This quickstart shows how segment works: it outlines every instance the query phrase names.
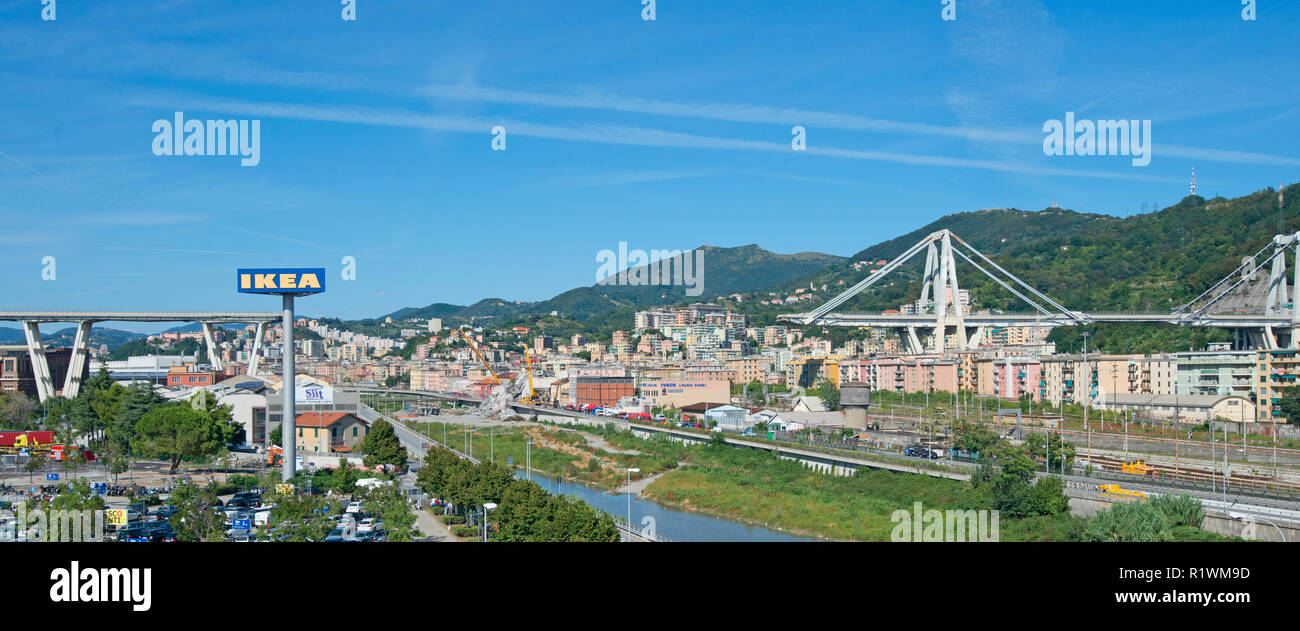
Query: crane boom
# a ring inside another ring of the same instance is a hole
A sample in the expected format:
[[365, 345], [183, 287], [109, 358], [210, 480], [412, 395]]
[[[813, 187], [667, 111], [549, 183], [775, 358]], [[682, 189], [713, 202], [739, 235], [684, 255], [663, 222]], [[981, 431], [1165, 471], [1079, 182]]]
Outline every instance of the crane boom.
[[500, 385], [500, 380], [489, 364], [473, 342], [465, 332], [463, 329], [457, 329], [457, 331], [465, 341], [469, 347], [487, 369], [496, 384]]

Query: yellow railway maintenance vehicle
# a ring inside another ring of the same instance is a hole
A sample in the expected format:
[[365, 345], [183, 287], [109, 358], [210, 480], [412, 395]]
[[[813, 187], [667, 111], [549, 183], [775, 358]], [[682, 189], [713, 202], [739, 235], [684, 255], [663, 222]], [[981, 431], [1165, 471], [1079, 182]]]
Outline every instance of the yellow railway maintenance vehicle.
[[1122, 473], [1138, 475], [1151, 475], [1155, 470], [1140, 459], [1126, 459], [1120, 468]]
[[1147, 493], [1135, 490], [1125, 489], [1117, 484], [1098, 485], [1098, 493], [1103, 496], [1114, 497], [1136, 500], [1145, 500], [1149, 498]]

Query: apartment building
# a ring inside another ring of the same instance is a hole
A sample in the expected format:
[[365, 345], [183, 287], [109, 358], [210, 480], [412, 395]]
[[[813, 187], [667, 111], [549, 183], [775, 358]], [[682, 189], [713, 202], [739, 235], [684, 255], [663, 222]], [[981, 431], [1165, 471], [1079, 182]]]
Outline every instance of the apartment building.
[[1252, 392], [1256, 393], [1257, 375], [1257, 351], [1219, 351], [1215, 352], [1193, 352], [1175, 353], [1176, 394], [1199, 395], [1235, 395], [1249, 398]]
[[837, 385], [841, 383], [840, 374], [840, 363], [843, 357], [834, 355], [796, 357], [786, 363], [786, 385], [790, 388], [807, 388], [815, 386], [818, 380], [824, 378]]
[[1042, 365], [1037, 357], [1005, 357], [991, 360], [987, 363], [987, 370], [990, 374], [992, 390], [991, 394], [1000, 398], [1017, 400], [1027, 396], [1036, 402], [1041, 402], [1042, 394], [1040, 386], [1042, 381]]
[[1256, 350], [1256, 378], [1258, 386], [1257, 405], [1257, 415], [1261, 422], [1285, 422], [1286, 418], [1278, 405], [1287, 388], [1295, 387], [1300, 374], [1300, 351], [1294, 349]]

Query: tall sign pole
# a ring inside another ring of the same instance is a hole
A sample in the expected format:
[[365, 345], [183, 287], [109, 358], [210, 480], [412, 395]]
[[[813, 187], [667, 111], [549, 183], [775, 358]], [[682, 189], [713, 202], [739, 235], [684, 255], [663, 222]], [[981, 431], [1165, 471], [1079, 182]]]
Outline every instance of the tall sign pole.
[[282, 294], [283, 323], [282, 384], [283, 410], [281, 432], [283, 446], [282, 457], [282, 479], [286, 482], [296, 476], [296, 405], [294, 331], [295, 318], [294, 313], [295, 296], [291, 294]]
[[237, 272], [237, 288], [240, 293], [271, 294], [282, 296], [283, 319], [282, 392], [283, 399], [281, 428], [282, 446], [282, 478], [286, 481], [296, 476], [296, 395], [294, 337], [293, 332], [295, 320], [294, 309], [294, 297], [316, 294], [324, 292], [325, 268], [271, 268], [249, 269], [240, 268]]

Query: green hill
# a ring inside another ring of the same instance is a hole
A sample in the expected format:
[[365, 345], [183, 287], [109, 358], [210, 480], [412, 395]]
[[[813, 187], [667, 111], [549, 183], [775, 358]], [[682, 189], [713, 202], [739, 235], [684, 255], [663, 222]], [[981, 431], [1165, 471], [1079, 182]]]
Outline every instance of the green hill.
[[438, 317], [453, 325], [470, 321], [499, 323], [526, 316], [545, 315], [555, 311], [565, 318], [584, 320], [632, 308], [646, 308], [686, 302], [709, 300], [723, 295], [754, 292], [802, 278], [846, 260], [842, 257], [819, 253], [777, 254], [753, 244], [731, 248], [703, 245], [704, 273], [700, 284], [701, 296], [686, 296], [684, 287], [676, 285], [642, 286], [600, 284], [572, 289], [547, 300], [536, 302], [518, 302], [495, 298], [482, 300], [472, 305], [462, 307], [441, 302], [418, 308], [404, 308], [389, 314], [394, 320], [412, 318], [423, 319]]

